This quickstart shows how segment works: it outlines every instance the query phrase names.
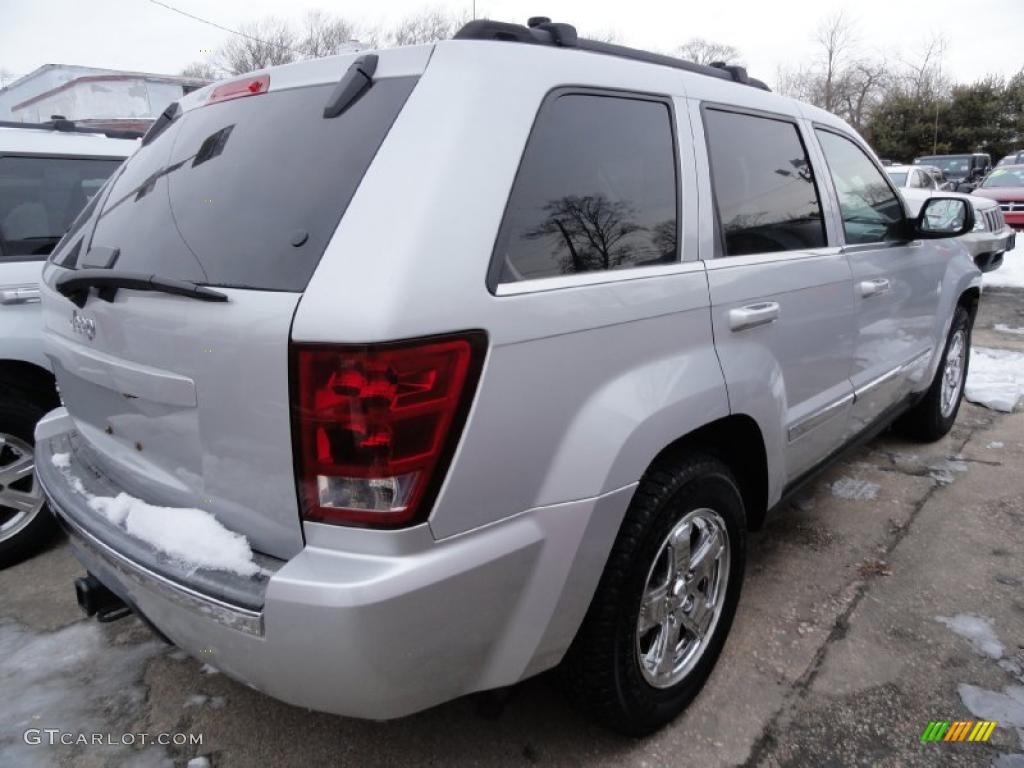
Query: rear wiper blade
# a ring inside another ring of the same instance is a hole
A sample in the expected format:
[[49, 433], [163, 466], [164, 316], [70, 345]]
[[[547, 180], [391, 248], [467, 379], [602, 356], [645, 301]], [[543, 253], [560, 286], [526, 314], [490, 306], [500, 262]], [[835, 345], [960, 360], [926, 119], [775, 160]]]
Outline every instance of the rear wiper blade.
[[108, 269], [82, 269], [66, 273], [57, 279], [54, 286], [57, 291], [65, 296], [80, 308], [84, 307], [89, 295], [89, 289], [93, 287], [97, 288], [99, 298], [112, 302], [119, 288], [159, 292], [192, 298], [203, 301], [224, 302], [229, 301], [226, 294], [192, 282], [163, 277], [152, 274], [125, 272], [113, 272]]

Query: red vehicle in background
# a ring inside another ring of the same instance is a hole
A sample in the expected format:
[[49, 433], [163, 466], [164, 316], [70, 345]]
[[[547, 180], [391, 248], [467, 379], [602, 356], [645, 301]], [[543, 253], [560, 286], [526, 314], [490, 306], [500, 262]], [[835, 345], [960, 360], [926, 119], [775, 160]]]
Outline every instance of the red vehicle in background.
[[971, 194], [987, 197], [996, 200], [999, 204], [1007, 224], [1017, 230], [1024, 230], [1024, 164], [1000, 166], [993, 170]]

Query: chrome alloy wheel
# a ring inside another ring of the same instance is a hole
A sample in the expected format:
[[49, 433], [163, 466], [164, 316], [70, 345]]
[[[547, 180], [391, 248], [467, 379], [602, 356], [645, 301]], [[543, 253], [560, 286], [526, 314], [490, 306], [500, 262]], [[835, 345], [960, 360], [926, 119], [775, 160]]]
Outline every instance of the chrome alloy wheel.
[[636, 634], [636, 648], [641, 671], [646, 681], [656, 688], [667, 688], [676, 684], [690, 672], [702, 656], [722, 612], [730, 569], [728, 532], [723, 518], [715, 510], [700, 508], [687, 513], [672, 529], [661, 545], [650, 568], [642, 595]]
[[0, 542], [13, 538], [31, 523], [39, 513], [45, 502], [40, 485], [34, 473], [34, 452], [32, 446], [16, 437], [0, 432]]
[[942, 377], [940, 403], [941, 415], [947, 419], [952, 413], [959, 399], [964, 382], [965, 365], [967, 356], [967, 349], [966, 332], [962, 329], [958, 329], [951, 338], [947, 352]]

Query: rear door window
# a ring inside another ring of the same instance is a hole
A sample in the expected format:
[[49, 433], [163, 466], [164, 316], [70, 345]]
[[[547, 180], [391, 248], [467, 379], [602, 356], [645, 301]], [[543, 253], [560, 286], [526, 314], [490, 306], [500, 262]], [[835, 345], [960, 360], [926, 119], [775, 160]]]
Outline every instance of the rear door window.
[[796, 125], [785, 120], [709, 108], [705, 110], [705, 125], [714, 193], [722, 236], [724, 255], [729, 256], [818, 248], [827, 244], [820, 200], [809, 159]]
[[903, 224], [905, 215], [902, 204], [879, 170], [859, 146], [850, 140], [829, 131], [818, 130], [817, 134], [837, 191], [847, 244], [863, 244], [905, 240]]
[[670, 263], [677, 260], [678, 198], [674, 133], [669, 103], [663, 99], [584, 93], [561, 93], [548, 98], [542, 106], [524, 153], [496, 243], [491, 284]]
[[117, 271], [144, 272], [216, 286], [287, 291], [304, 291], [357, 187], [417, 80], [413, 77], [380, 79], [341, 115], [327, 119], [322, 113], [336, 84], [279, 90], [208, 105], [186, 112], [133, 156], [112, 186], [93, 233], [91, 245], [120, 249]]
[[78, 215], [107, 179], [122, 162], [120, 158], [107, 159], [30, 156], [0, 156], [0, 258], [7, 260], [45, 259]]

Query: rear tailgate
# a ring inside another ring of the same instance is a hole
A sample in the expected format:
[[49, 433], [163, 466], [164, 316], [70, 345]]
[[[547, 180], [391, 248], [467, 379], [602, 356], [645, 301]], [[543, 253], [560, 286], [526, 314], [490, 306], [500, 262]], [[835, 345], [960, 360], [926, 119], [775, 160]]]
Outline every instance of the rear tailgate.
[[[302, 83], [302, 67], [323, 74], [325, 61], [270, 73], [270, 91], [184, 110], [138, 150], [103, 192], [90, 221], [78, 222], [56, 251], [44, 275], [44, 339], [67, 409], [100, 468], [125, 491], [155, 505], [209, 509], [227, 528], [246, 535], [256, 551], [280, 558], [292, 557], [303, 545], [294, 478], [289, 404], [288, 349], [291, 320], [298, 302], [357, 186], [416, 82], [415, 69], [424, 67], [428, 50], [417, 58], [404, 53], [390, 70], [384, 53], [373, 86], [340, 116], [325, 120], [322, 110], [354, 57], [336, 57], [331, 82]], [[69, 270], [98, 267], [210, 285], [227, 296], [227, 302], [210, 303], [161, 293], [119, 289], [111, 298], [91, 290], [82, 308], [54, 290], [55, 281]], [[296, 87], [275, 88], [275, 79]]]

